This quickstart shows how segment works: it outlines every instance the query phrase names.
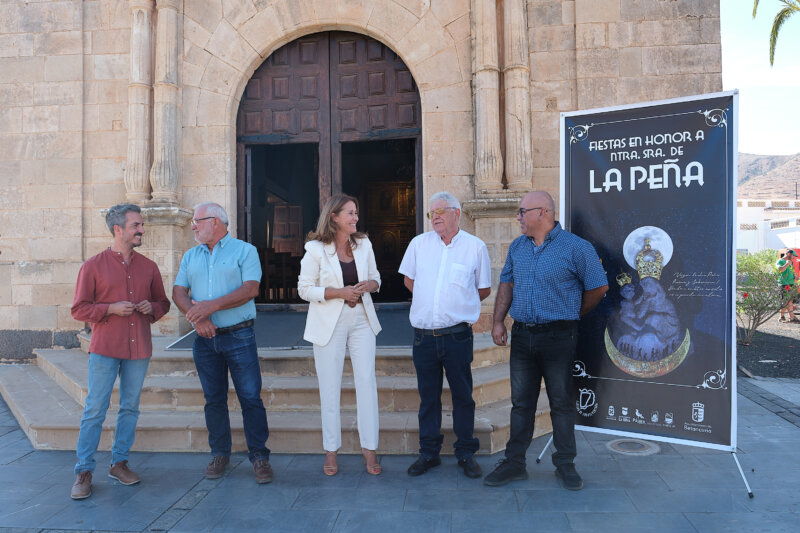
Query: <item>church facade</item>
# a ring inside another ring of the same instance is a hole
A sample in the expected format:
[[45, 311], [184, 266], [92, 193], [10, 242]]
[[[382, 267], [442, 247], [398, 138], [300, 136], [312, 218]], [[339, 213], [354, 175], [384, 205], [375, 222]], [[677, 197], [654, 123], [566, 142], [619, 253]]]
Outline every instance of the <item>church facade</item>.
[[[296, 304], [296, 272], [303, 241], [327, 196], [342, 192], [358, 197], [363, 226], [373, 241], [384, 281], [383, 302], [407, 301], [397, 269], [409, 239], [430, 228], [423, 216], [431, 193], [448, 189], [462, 201], [462, 226], [488, 243], [495, 286], [510, 242], [519, 232], [513, 216], [521, 194], [532, 189], [559, 193], [559, 120], [561, 112], [708, 93], [722, 89], [719, 1], [679, 0], [61, 0], [4, 3], [0, 25], [0, 201], [0, 360], [27, 359], [35, 347], [75, 346], [75, 333], [85, 326], [69, 316], [75, 281], [81, 263], [110, 244], [102, 210], [121, 202], [142, 205], [147, 231], [141, 251], [158, 263], [169, 293], [184, 251], [194, 244], [189, 223], [194, 205], [208, 200], [222, 204], [230, 215], [230, 232], [258, 247], [264, 272], [259, 304]], [[176, 336], [188, 330], [175, 310], [154, 326], [162, 336]], [[486, 331], [491, 320], [492, 299], [486, 300], [478, 330]]]

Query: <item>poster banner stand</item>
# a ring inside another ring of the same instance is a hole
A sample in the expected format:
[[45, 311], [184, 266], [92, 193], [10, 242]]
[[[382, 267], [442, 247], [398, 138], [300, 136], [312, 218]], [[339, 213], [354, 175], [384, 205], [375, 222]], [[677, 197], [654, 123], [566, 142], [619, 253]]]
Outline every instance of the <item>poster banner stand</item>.
[[736, 196], [738, 149], [738, 90], [666, 100], [560, 113], [560, 216], [563, 228], [590, 242], [595, 248], [609, 279], [609, 290], [599, 306], [582, 318], [573, 373], [577, 391], [575, 429], [731, 452], [751, 499], [753, 494], [736, 455], [737, 418], [735, 305], [736, 301]]

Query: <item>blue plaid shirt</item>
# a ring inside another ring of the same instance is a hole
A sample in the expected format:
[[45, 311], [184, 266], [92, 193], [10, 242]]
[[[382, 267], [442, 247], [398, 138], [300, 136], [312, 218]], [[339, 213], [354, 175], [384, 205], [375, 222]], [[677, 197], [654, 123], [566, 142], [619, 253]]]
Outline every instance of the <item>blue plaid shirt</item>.
[[513, 283], [513, 296], [510, 311], [511, 317], [518, 322], [540, 324], [560, 320], [578, 320], [583, 292], [608, 285], [607, 276], [595, 250], [589, 242], [562, 229], [557, 221], [555, 226], [548, 234], [541, 246], [535, 246], [533, 239], [523, 235], [512, 241], [500, 279], [500, 283]]

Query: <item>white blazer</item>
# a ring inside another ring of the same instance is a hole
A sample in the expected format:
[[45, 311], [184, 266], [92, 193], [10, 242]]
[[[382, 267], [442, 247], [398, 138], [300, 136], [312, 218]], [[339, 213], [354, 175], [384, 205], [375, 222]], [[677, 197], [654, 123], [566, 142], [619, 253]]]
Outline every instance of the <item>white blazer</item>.
[[[329, 342], [345, 302], [342, 298], [326, 300], [324, 294], [327, 287], [344, 288], [343, 275], [334, 243], [324, 245], [320, 240], [310, 240], [305, 245], [306, 252], [301, 262], [301, 270], [298, 280], [298, 292], [300, 297], [310, 303], [303, 339], [314, 344], [325, 345]], [[371, 243], [368, 238], [358, 240], [358, 245], [353, 251], [354, 258], [359, 281], [375, 280], [380, 288], [381, 282]], [[382, 330], [376, 314], [370, 293], [363, 293], [362, 300], [369, 323], [375, 335]]]

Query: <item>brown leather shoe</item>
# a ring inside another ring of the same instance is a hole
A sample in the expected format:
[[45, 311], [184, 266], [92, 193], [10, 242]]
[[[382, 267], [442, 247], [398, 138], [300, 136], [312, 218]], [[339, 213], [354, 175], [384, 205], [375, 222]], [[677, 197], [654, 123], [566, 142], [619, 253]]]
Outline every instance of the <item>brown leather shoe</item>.
[[121, 461], [112, 465], [109, 470], [108, 476], [119, 481], [122, 485], [131, 485], [139, 483], [140, 479], [138, 475], [129, 469], [127, 460], [125, 461]]
[[229, 457], [225, 456], [213, 456], [211, 462], [208, 464], [205, 477], [208, 479], [216, 479], [222, 477], [224, 474], [225, 468], [229, 463]]
[[269, 461], [266, 459], [258, 459], [253, 462], [253, 466], [255, 475], [255, 479], [257, 483], [262, 484], [271, 483], [273, 480], [273, 472], [270, 465]]
[[89, 471], [83, 471], [78, 474], [74, 483], [71, 489], [71, 498], [76, 500], [88, 498], [92, 494], [91, 487], [92, 473]]

